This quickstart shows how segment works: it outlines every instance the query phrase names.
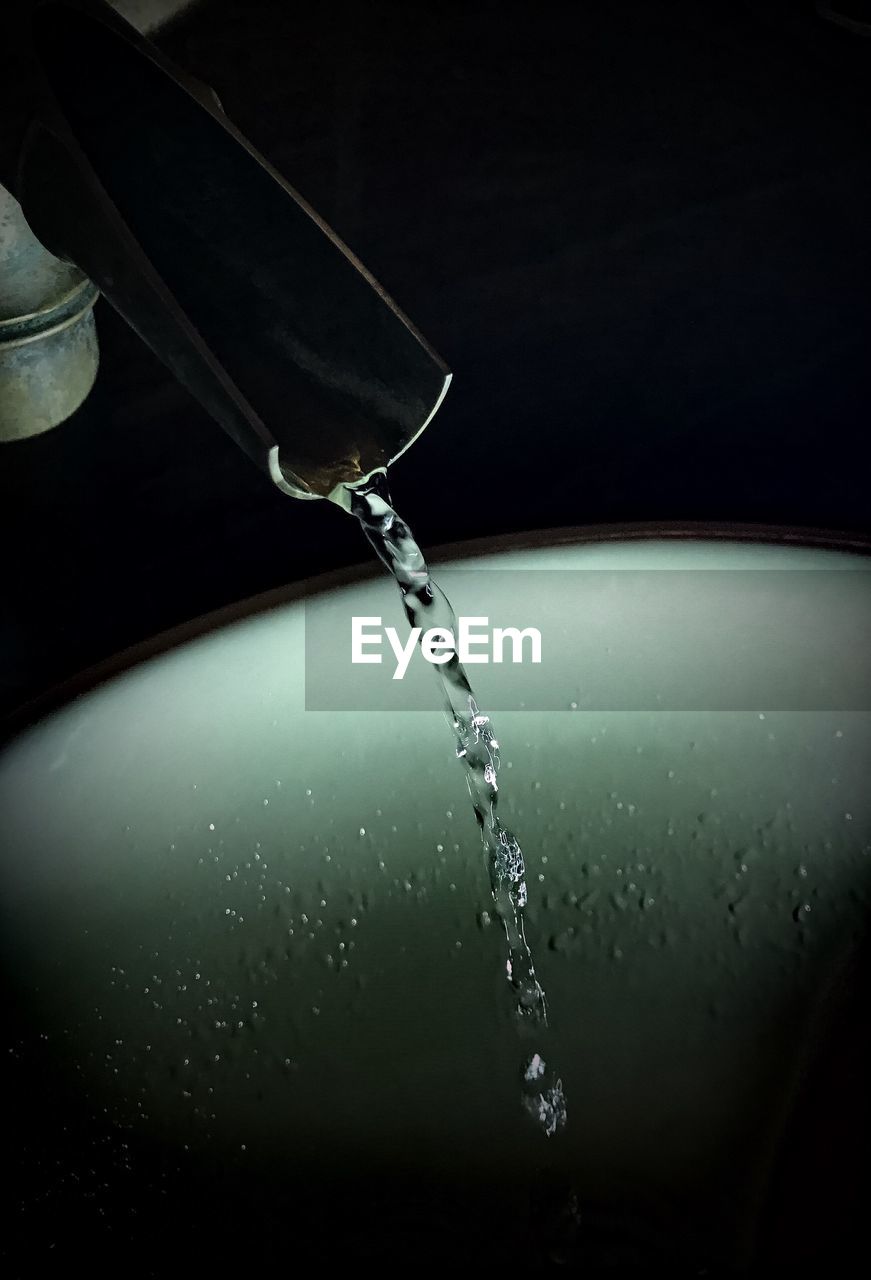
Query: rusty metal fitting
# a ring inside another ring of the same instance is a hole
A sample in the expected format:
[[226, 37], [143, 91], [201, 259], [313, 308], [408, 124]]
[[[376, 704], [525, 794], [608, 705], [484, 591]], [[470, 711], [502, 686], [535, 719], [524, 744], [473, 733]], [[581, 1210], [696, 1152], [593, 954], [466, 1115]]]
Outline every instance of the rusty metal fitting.
[[100, 291], [77, 268], [51, 255], [37, 240], [26, 223], [19, 203], [0, 187], [0, 441], [18, 440], [39, 434], [63, 422], [81, 405], [94, 384], [99, 358], [93, 308]]

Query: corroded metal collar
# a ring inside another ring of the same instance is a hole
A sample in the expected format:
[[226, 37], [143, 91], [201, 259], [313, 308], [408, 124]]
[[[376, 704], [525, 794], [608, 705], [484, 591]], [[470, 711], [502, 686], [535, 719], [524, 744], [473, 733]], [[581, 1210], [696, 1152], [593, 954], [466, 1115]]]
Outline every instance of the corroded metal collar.
[[66, 420], [80, 405], [92, 387], [98, 366], [98, 348], [92, 311], [99, 289], [76, 268], [51, 255], [33, 235], [16, 200], [0, 187], [0, 441], [20, 440], [45, 431]]
[[0, 319], [0, 348], [5, 349], [15, 346], [19, 346], [46, 338], [74, 325], [90, 311], [99, 296], [99, 290], [91, 281], [84, 277], [56, 301], [25, 315]]

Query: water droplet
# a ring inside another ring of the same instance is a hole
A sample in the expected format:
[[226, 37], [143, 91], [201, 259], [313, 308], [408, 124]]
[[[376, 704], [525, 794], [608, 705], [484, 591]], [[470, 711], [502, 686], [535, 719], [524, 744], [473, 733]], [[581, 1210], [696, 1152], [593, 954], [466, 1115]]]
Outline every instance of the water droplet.
[[559, 953], [565, 953], [571, 950], [576, 937], [576, 931], [574, 927], [570, 928], [558, 934], [552, 935], [548, 942], [549, 949]]

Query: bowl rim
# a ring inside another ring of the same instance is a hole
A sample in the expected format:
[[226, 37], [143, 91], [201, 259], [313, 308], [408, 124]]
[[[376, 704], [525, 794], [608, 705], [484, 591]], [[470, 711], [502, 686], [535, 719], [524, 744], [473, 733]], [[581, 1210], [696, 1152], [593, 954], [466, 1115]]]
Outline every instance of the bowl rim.
[[[372, 559], [293, 581], [222, 606], [158, 632], [57, 682], [0, 718], [0, 749], [53, 713], [134, 668], [221, 628], [255, 617], [303, 599], [383, 576], [385, 571], [374, 555]], [[807, 527], [699, 521], [652, 521], [534, 529], [439, 544], [426, 552], [431, 562], [440, 564], [506, 552], [565, 546], [664, 540], [741, 542], [761, 545], [806, 547], [871, 555], [871, 534]]]

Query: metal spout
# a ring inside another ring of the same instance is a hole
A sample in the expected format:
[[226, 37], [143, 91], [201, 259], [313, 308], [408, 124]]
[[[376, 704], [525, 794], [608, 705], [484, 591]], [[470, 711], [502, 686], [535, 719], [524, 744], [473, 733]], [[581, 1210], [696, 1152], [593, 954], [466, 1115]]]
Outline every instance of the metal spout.
[[342, 242], [226, 118], [211, 91], [188, 77], [101, 0], [39, 0], [32, 15], [30, 37], [41, 106], [25, 137], [15, 177], [17, 195], [34, 232], [49, 250], [82, 270], [193, 395], [284, 491], [303, 497], [327, 496], [340, 485], [355, 483], [394, 460], [420, 433], [438, 408], [451, 378], [446, 366]]

